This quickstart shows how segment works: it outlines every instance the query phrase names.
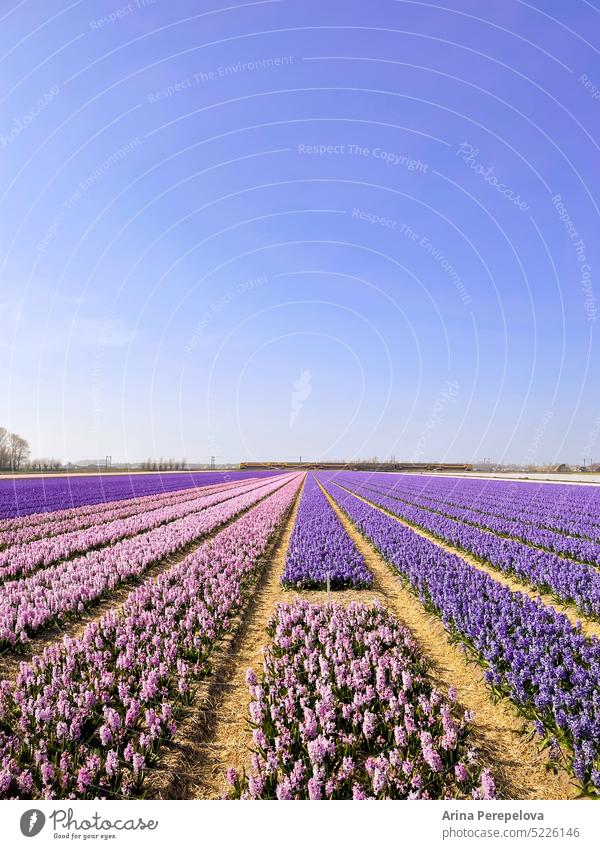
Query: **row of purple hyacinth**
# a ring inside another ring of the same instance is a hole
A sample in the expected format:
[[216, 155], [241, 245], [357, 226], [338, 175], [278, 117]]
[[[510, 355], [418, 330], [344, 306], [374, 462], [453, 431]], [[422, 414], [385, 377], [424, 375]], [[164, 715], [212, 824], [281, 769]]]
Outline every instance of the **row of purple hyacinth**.
[[[458, 489], [476, 495], [481, 504], [501, 504], [506, 507], [516, 500], [535, 513], [539, 511], [555, 517], [563, 517], [574, 520], [580, 518], [589, 519], [597, 524], [600, 507], [600, 493], [597, 487], [568, 484], [556, 484], [552, 483], [463, 478], [458, 481], [459, 485]], [[431, 491], [447, 490], [452, 483], [451, 479], [430, 476], [428, 480]]]
[[19, 519], [0, 522], [0, 547], [26, 544], [41, 538], [47, 538], [88, 528], [100, 524], [141, 514], [149, 510], [172, 506], [197, 497], [219, 491], [224, 492], [245, 483], [259, 482], [255, 479], [249, 478], [245, 480], [180, 490], [163, 494], [144, 496], [138, 498], [76, 508], [48, 513], [32, 514]]
[[25, 578], [0, 585], [0, 648], [17, 647], [28, 642], [29, 638], [43, 627], [81, 614], [83, 610], [99, 601], [123, 583], [139, 578], [151, 566], [172, 555], [204, 536], [283, 485], [290, 477], [288, 475], [261, 482], [250, 489], [243, 484], [240, 494], [175, 521], [105, 548], [43, 570]]
[[541, 548], [573, 558], [582, 562], [600, 565], [600, 543], [586, 538], [568, 536], [561, 532], [540, 528], [520, 518], [508, 518], [485, 514], [471, 506], [461, 507], [450, 505], [441, 500], [415, 493], [408, 487], [404, 487], [399, 481], [391, 482], [389, 476], [384, 480], [376, 477], [364, 486], [384, 493], [408, 504], [430, 510], [452, 519]]
[[197, 494], [165, 507], [156, 507], [150, 502], [145, 510], [129, 517], [95, 524], [85, 529], [69, 531], [11, 547], [0, 552], [0, 581], [28, 575], [43, 567], [72, 558], [75, 554], [86, 553], [114, 544], [120, 540], [126, 539], [181, 519], [240, 494], [269, 485], [267, 481], [260, 480], [236, 484], [224, 490], [212, 491], [205, 495], [202, 491], [192, 490]]
[[[532, 483], [517, 481], [487, 480], [406, 475], [386, 475], [388, 485], [392, 479], [404, 492], [442, 502], [450, 506], [469, 509], [481, 514], [519, 521], [531, 526], [556, 532], [566, 535], [600, 541], [600, 494], [597, 487]], [[370, 475], [365, 479], [370, 482], [381, 481], [383, 476], [379, 474]]]
[[270, 471], [263, 472], [230, 471], [213, 473], [195, 472], [164, 474], [101, 475], [80, 477], [20, 478], [0, 481], [0, 519], [76, 507], [86, 504], [90, 505], [207, 485], [244, 479], [250, 477], [269, 477], [275, 473]]
[[600, 640], [586, 638], [565, 616], [522, 593], [513, 592], [473, 566], [412, 531], [381, 511], [335, 485], [327, 483], [329, 491], [361, 532], [372, 541], [382, 554], [409, 583], [424, 605], [441, 617], [447, 629], [473, 649], [475, 655], [486, 668], [486, 680], [496, 693], [508, 696], [526, 716], [535, 721], [537, 732], [547, 739], [556, 753], [562, 751], [577, 780], [591, 793], [600, 793], [600, 702], [598, 698], [600, 675]]
[[556, 485], [536, 484], [533, 498], [529, 485], [516, 482], [494, 481], [490, 490], [475, 486], [473, 481], [465, 481], [461, 479], [458, 486], [449, 487], [450, 481], [445, 481], [445, 487], [428, 487], [418, 490], [422, 494], [455, 506], [471, 509], [482, 514], [510, 520], [519, 520], [528, 525], [574, 537], [580, 537], [600, 541], [600, 502], [597, 497], [597, 488], [587, 487], [569, 487], [577, 490], [580, 496], [568, 500], [555, 492]]
[[0, 793], [1, 797], [89, 798], [128, 796], [140, 789], [146, 768], [156, 760], [161, 744], [175, 733], [181, 710], [192, 699], [195, 682], [209, 671], [207, 661], [216, 642], [229, 630], [255, 580], [262, 555], [298, 490], [301, 480], [298, 475], [170, 570], [132, 591], [121, 612], [110, 611], [100, 622], [90, 624], [79, 639], [67, 639], [46, 649], [43, 655], [22, 666], [14, 688], [4, 681], [0, 686]]
[[372, 585], [372, 576], [363, 559], [345, 530], [313, 475], [309, 473], [305, 485], [286, 557], [284, 572], [281, 581], [284, 586], [307, 589], [324, 588], [329, 580], [331, 589], [366, 588]]
[[600, 620], [600, 573], [594, 566], [563, 558], [553, 553], [534, 548], [514, 540], [504, 538], [431, 511], [404, 503], [377, 490], [365, 487], [355, 479], [351, 482], [346, 478], [346, 485], [352, 491], [414, 525], [432, 533], [438, 538], [469, 553], [498, 570], [528, 583], [541, 592], [551, 593], [557, 600], [575, 605], [585, 615]]
[[447, 700], [430, 683], [427, 665], [407, 629], [381, 605], [310, 604], [304, 599], [279, 605], [268, 629], [272, 642], [265, 651], [263, 672], [259, 679], [251, 669], [247, 675], [251, 698], [250, 709], [255, 749], [251, 774], [239, 776], [231, 768], [227, 773], [233, 799], [410, 799], [495, 798], [495, 784], [490, 771], [482, 769], [475, 749], [470, 742], [469, 715], [459, 715], [454, 704], [456, 693], [452, 688]]

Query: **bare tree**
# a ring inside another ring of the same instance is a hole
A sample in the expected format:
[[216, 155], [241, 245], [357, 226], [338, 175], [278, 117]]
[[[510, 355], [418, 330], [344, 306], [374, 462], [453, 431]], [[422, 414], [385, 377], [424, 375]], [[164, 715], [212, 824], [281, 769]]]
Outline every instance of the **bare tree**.
[[17, 434], [12, 433], [10, 436], [10, 468], [14, 471], [18, 471], [27, 460], [30, 454], [30, 449], [27, 440]]
[[19, 470], [27, 461], [29, 457], [30, 451], [28, 442], [22, 437], [14, 433], [10, 433], [4, 428], [0, 426], [0, 468], [14, 470]]

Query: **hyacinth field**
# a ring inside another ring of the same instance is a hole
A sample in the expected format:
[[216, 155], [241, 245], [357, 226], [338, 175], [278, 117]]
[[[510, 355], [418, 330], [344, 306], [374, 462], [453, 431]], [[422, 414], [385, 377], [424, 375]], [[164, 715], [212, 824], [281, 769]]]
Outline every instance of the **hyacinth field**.
[[[540, 484], [451, 477], [355, 472], [280, 472], [276, 471], [0, 480], [0, 797], [6, 799], [152, 798], [305, 799], [404, 799], [599, 798], [600, 786], [600, 490], [590, 486]], [[218, 710], [206, 710], [207, 693], [218, 691]]]

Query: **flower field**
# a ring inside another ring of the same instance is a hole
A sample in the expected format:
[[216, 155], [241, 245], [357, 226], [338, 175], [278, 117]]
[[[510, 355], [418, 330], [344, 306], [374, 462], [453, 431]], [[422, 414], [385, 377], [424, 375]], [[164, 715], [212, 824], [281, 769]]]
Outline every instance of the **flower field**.
[[[367, 473], [239, 473], [18, 481], [0, 483], [0, 798], [144, 798], [173, 785], [181, 756], [193, 778], [177, 785], [177, 798], [284, 799], [457, 799], [598, 797], [600, 793], [600, 639], [595, 635], [600, 614], [600, 497], [593, 487]], [[439, 657], [449, 659], [443, 676], [439, 669]]]

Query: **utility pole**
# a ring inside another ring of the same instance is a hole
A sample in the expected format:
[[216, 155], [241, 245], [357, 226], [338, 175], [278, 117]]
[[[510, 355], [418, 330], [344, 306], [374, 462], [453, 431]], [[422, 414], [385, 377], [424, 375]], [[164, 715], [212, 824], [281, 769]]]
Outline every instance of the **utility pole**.
[[211, 455], [210, 462], [210, 466], [211, 470], [214, 470], [215, 468], [215, 456], [213, 455]]
[[110, 455], [106, 455], [105, 460], [105, 467], [108, 469], [110, 469], [112, 464], [112, 456]]

